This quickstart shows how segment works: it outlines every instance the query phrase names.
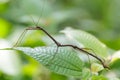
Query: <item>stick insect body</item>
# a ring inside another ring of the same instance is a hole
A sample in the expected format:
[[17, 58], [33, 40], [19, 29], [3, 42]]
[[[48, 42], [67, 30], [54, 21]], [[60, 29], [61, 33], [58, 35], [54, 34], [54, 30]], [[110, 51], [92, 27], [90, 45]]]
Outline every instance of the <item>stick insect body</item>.
[[[52, 41], [57, 45], [57, 49], [59, 47], [70, 47], [76, 50], [80, 51], [93, 57], [97, 59], [103, 66], [105, 68], [109, 69], [109, 67], [105, 64], [103, 60], [97, 56], [83, 49], [78, 47], [78, 46], [70, 44], [65, 44], [65, 45], [60, 43], [55, 39], [45, 30], [41, 27], [39, 26], [35, 26], [37, 27], [30, 27], [26, 28], [24, 32], [22, 33], [14, 47], [18, 44], [21, 39], [21, 37], [27, 32], [25, 31], [32, 30], [40, 30], [44, 32], [51, 40], [52, 38]], [[54, 57], [55, 57], [55, 56], [54, 55]]]

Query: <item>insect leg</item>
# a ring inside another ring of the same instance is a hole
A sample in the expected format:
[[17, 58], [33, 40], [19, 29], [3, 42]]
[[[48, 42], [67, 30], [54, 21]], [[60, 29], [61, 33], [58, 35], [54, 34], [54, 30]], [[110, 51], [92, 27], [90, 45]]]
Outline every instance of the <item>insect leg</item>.
[[21, 42], [23, 38], [27, 31], [27, 29], [25, 29], [20, 36], [17, 41], [13, 46], [13, 47], [17, 47]]
[[22, 41], [24, 36], [27, 32], [29, 30], [38, 30], [35, 28], [29, 27], [25, 29], [20, 36], [15, 44], [14, 46], [13, 44], [13, 47], [17, 47]]
[[53, 56], [48, 62], [45, 66], [50, 66], [53, 62], [54, 59], [58, 53], [57, 54], [59, 47], [57, 45], [57, 48], [54, 54], [53, 55]]

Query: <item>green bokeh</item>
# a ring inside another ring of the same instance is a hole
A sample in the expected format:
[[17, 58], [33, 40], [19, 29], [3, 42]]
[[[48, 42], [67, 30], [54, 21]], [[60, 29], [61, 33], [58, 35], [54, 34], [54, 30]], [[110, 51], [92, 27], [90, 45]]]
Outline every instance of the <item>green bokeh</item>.
[[7, 37], [11, 30], [11, 24], [7, 21], [3, 19], [0, 18], [0, 37], [3, 38]]

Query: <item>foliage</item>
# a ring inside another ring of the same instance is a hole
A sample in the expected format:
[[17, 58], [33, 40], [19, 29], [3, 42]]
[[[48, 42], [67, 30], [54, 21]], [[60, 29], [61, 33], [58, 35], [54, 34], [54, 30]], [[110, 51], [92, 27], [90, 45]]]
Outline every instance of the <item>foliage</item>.
[[[53, 36], [56, 40], [62, 44], [70, 44], [75, 45], [99, 57], [104, 61], [104, 63], [110, 67], [110, 70], [106, 70], [97, 59], [90, 56], [87, 57], [83, 52], [74, 49], [69, 47], [59, 47], [58, 50], [53, 41], [45, 34], [41, 31], [28, 31], [25, 37], [23, 37], [23, 41], [17, 45], [21, 47], [15, 47], [13, 51], [7, 50], [0, 50], [0, 79], [3, 80], [89, 80], [87, 79], [94, 80], [119, 80], [120, 76], [120, 70], [119, 66], [120, 58], [120, 53], [119, 49], [120, 41], [120, 26], [119, 28], [120, 20], [120, 9], [119, 11], [120, 4], [120, 0], [0, 0], [0, 48], [7, 48], [11, 47], [16, 43], [19, 36], [25, 28], [29, 26], [34, 27], [37, 23]], [[65, 34], [60, 34], [59, 31], [63, 33]], [[32, 17], [35, 21], [33, 23]], [[51, 63], [52, 56], [53, 59]], [[40, 19], [38, 23], [39, 17]], [[90, 57], [90, 62], [89, 60]]]

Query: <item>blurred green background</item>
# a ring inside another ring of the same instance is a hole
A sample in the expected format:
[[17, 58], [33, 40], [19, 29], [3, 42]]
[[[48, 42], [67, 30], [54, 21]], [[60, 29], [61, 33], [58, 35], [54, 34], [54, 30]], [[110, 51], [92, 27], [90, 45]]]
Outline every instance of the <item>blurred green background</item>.
[[[119, 50], [120, 48], [120, 0], [0, 0], [0, 47], [9, 47], [13, 46], [25, 28], [30, 27], [35, 27], [35, 23], [36, 25], [39, 19], [39, 25], [41, 26], [52, 35], [54, 35], [58, 41], [61, 41], [65, 39], [59, 31], [60, 31], [67, 27], [72, 27], [76, 29], [80, 29], [89, 32], [94, 35], [109, 47], [115, 50]], [[5, 55], [0, 54], [0, 80], [75, 80], [71, 78], [73, 77], [68, 77], [54, 73], [51, 72], [45, 68], [37, 62], [29, 57], [25, 55], [20, 52], [10, 52], [14, 54], [12, 54], [11, 55], [9, 51], [0, 51], [0, 53], [7, 53], [8, 55], [3, 54]], [[32, 46], [30, 47], [40, 46], [53, 45], [53, 42], [43, 33], [39, 31], [29, 31], [27, 35], [25, 36], [23, 41], [18, 45], [21, 46]]]

